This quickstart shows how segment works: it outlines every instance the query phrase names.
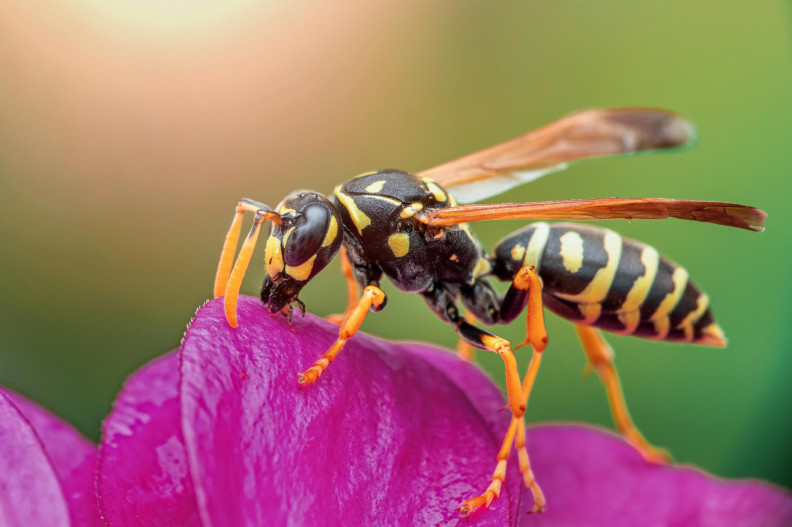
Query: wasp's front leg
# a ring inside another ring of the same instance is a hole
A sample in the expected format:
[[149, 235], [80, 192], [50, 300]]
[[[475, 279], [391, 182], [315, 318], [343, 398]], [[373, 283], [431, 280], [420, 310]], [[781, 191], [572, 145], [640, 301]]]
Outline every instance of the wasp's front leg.
[[347, 341], [354, 336], [362, 324], [371, 308], [378, 312], [384, 306], [386, 299], [385, 293], [377, 286], [369, 285], [364, 290], [361, 298], [343, 322], [339, 330], [339, 336], [329, 350], [307, 370], [299, 375], [298, 382], [302, 385], [308, 385], [314, 383], [342, 349]]

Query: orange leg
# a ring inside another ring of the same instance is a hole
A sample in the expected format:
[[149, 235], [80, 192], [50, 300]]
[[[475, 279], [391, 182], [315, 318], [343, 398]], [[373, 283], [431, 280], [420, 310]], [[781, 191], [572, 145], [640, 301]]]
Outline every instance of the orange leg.
[[347, 289], [347, 306], [343, 314], [332, 314], [327, 316], [326, 319], [331, 322], [340, 325], [347, 318], [357, 305], [360, 297], [359, 288], [352, 271], [352, 265], [349, 259], [346, 248], [342, 246], [340, 250], [341, 269], [343, 274], [346, 279]]
[[[518, 451], [519, 466], [526, 488], [531, 490], [534, 500], [533, 512], [539, 513], [543, 511], [546, 502], [543, 492], [536, 481], [530, 466], [530, 462], [525, 443], [525, 422], [524, 415], [513, 415], [505, 437], [497, 456], [497, 464], [490, 484], [484, 494], [467, 500], [460, 506], [460, 511], [468, 516], [476, 509], [482, 506], [488, 507], [495, 498], [499, 496], [502, 485], [505, 480], [505, 469], [512, 444], [514, 440], [514, 448]], [[522, 384], [522, 400], [527, 404], [541, 361], [542, 352], [535, 350]]]
[[[514, 412], [513, 396], [509, 388], [509, 377], [507, 373], [507, 388], [510, 404], [513, 410], [513, 417], [497, 458], [498, 462], [490, 485], [484, 494], [465, 501], [460, 508], [461, 512], [468, 515], [477, 508], [483, 506], [488, 507], [494, 498], [498, 496], [505, 477], [505, 468], [512, 440], [518, 453], [520, 470], [527, 488], [531, 490], [534, 500], [533, 512], [542, 512], [545, 505], [545, 498], [532, 472], [525, 442], [525, 422], [523, 413]], [[533, 348], [533, 354], [524, 378], [519, 396], [522, 409], [526, 408], [541, 363], [543, 351], [548, 341], [543, 319], [543, 308], [541, 296], [541, 281], [532, 266], [525, 266], [520, 272], [514, 282], [515, 286], [522, 289], [531, 289], [527, 309], [528, 315], [526, 343], [530, 343]]]
[[[466, 362], [470, 362], [475, 360], [475, 348], [469, 344], [464, 340], [460, 338], [458, 341], [456, 349], [460, 358]], [[465, 320], [471, 324], [475, 324], [477, 321], [475, 317], [469, 312], [465, 312]]]
[[517, 349], [529, 343], [536, 351], [542, 351], [547, 347], [548, 337], [544, 322], [542, 296], [542, 282], [536, 271], [534, 266], [531, 265], [522, 267], [513, 281], [513, 286], [524, 290], [529, 289], [529, 298], [526, 310], [526, 339], [514, 348]]
[[362, 296], [351, 312], [345, 319], [340, 328], [338, 337], [329, 350], [306, 371], [299, 375], [298, 382], [302, 385], [308, 385], [314, 383], [334, 359], [344, 346], [347, 340], [354, 336], [361, 325], [372, 306], [379, 307], [385, 301], [385, 294], [378, 287], [369, 285], [365, 288]]
[[628, 442], [635, 447], [648, 462], [663, 464], [669, 461], [670, 457], [667, 451], [652, 446], [639, 431], [633, 422], [628, 411], [618, 374], [613, 363], [613, 351], [597, 328], [586, 326], [576, 325], [576, 329], [590, 364], [600, 377], [606, 391], [614, 421], [618, 430], [623, 434]]

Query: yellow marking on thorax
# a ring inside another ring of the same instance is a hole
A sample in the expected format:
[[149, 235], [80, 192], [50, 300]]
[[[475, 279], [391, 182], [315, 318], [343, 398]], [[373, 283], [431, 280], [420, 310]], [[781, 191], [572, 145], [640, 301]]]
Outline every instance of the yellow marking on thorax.
[[568, 231], [560, 237], [560, 254], [562, 258], [562, 264], [567, 271], [574, 274], [579, 271], [583, 264], [583, 240], [579, 233], [572, 231]]
[[384, 186], [386, 182], [386, 180], [381, 180], [373, 183], [372, 183], [366, 187], [365, 188], [366, 191], [372, 193], [377, 193], [381, 191]]
[[296, 266], [292, 266], [286, 265], [285, 270], [288, 275], [295, 279], [300, 281], [304, 281], [308, 279], [312, 270], [314, 262], [317, 257], [316, 253], [307, 260], [301, 264]]
[[647, 296], [655, 279], [659, 263], [659, 254], [654, 248], [647, 246], [642, 249], [641, 257], [641, 261], [644, 267], [644, 274], [636, 279], [626, 297], [625, 300], [617, 312], [617, 316], [619, 320], [626, 328], [619, 332], [621, 334], [630, 334], [634, 332], [640, 323], [640, 308]]
[[434, 195], [435, 199], [439, 202], [443, 202], [448, 199], [446, 194], [442, 188], [433, 181], [425, 178], [424, 180], [426, 184], [429, 191]]
[[339, 186], [334, 189], [334, 193], [341, 203], [347, 210], [360, 235], [362, 235], [362, 230], [372, 223], [369, 217], [359, 209], [352, 198], [341, 191], [341, 187]]
[[400, 258], [406, 255], [409, 251], [409, 236], [405, 233], [394, 233], [389, 236], [388, 240], [388, 244], [392, 251], [395, 256]]
[[457, 254], [455, 253], [453, 253], [449, 258], [450, 261], [457, 262], [459, 259]]
[[423, 209], [423, 204], [418, 202], [410, 204], [401, 211], [400, 216], [403, 219], [407, 219], [413, 217], [415, 214]]
[[526, 251], [526, 247], [521, 244], [517, 244], [511, 249], [510, 254], [512, 259], [516, 261], [522, 261], [524, 257]]
[[338, 227], [338, 223], [335, 216], [331, 216], [330, 224], [328, 230], [321, 246], [322, 247], [326, 247], [330, 245], [335, 239], [337, 235]]
[[708, 295], [702, 293], [698, 296], [696, 309], [691, 312], [678, 324], [677, 328], [682, 329], [685, 335], [685, 340], [689, 342], [693, 340], [694, 334], [694, 325], [703, 315], [709, 306], [709, 300]]
[[604, 301], [607, 295], [618, 267], [620, 261], [622, 249], [622, 237], [613, 231], [606, 231], [603, 241], [604, 248], [608, 256], [608, 260], [605, 266], [597, 271], [591, 281], [583, 291], [575, 295], [560, 293], [555, 293], [555, 296], [580, 304], [598, 304]]
[[535, 224], [535, 229], [526, 249], [523, 261], [523, 265], [532, 265], [536, 268], [537, 272], [540, 270], [540, 264], [550, 233], [550, 224], [543, 222]]
[[356, 179], [372, 175], [379, 173], [381, 171], [375, 170], [373, 171], [368, 171], [360, 174], [354, 177], [353, 179]]
[[268, 275], [273, 280], [284, 268], [284, 263], [281, 248], [280, 240], [272, 236], [267, 239], [265, 253], [265, 261]]
[[388, 203], [394, 205], [401, 205], [402, 202], [395, 198], [380, 195], [372, 194], [366, 194], [359, 197], [366, 198], [377, 199]]
[[687, 285], [688, 279], [688, 273], [684, 268], [678, 267], [673, 271], [672, 280], [674, 286], [673, 290], [664, 297], [657, 309], [650, 319], [654, 324], [656, 335], [652, 338], [655, 340], [663, 340], [668, 334], [670, 330], [670, 321], [669, 314], [678, 303]]

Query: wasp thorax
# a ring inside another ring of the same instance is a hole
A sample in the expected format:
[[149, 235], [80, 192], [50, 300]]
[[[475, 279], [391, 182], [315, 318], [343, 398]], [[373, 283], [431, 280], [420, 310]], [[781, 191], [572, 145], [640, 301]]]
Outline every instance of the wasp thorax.
[[262, 299], [272, 312], [279, 311], [285, 306], [295, 301], [302, 287], [331, 261], [340, 248], [343, 236], [342, 231], [339, 227], [339, 216], [334, 206], [323, 196], [315, 192], [307, 191], [299, 191], [288, 195], [278, 207], [277, 211], [281, 218], [281, 225], [274, 225], [266, 244], [265, 260], [267, 271], [267, 276], [262, 289]]

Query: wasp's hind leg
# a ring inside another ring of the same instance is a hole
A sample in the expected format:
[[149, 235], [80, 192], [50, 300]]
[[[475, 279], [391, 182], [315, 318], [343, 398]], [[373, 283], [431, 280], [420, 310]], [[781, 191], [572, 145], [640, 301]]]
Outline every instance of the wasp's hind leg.
[[653, 446], [647, 441], [634, 424], [628, 411], [618, 374], [613, 363], [613, 352], [599, 330], [590, 326], [575, 325], [577, 332], [591, 367], [596, 371], [605, 387], [612, 415], [617, 428], [630, 444], [634, 446], [647, 461], [660, 464], [667, 463], [670, 459], [668, 452]]
[[340, 326], [346, 318], [350, 315], [359, 302], [360, 294], [358, 285], [353, 273], [353, 269], [346, 248], [342, 246], [340, 252], [341, 270], [346, 280], [347, 288], [347, 305], [343, 314], [331, 314], [326, 317], [327, 320]]

